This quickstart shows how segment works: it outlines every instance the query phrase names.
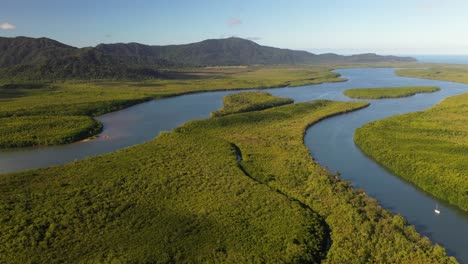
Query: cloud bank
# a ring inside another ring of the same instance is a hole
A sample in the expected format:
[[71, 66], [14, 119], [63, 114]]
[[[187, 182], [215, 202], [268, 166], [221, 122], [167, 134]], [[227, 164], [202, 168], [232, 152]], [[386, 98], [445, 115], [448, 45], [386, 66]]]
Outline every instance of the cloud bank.
[[9, 23], [3, 23], [1, 24], [0, 25], [0, 30], [12, 30], [16, 29], [16, 26]]

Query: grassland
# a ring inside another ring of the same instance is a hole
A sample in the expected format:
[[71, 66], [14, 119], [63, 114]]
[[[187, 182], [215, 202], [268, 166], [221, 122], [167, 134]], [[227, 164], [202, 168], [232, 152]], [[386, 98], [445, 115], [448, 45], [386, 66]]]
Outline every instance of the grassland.
[[[171, 79], [164, 79], [141, 81], [62, 81], [33, 83], [29, 82], [23, 83], [0, 82], [0, 117], [4, 123], [12, 124], [19, 119], [7, 120], [13, 117], [35, 116], [39, 120], [44, 119], [35, 128], [33, 123], [29, 123], [27, 133], [22, 132], [13, 126], [3, 128], [3, 132], [9, 135], [0, 146], [1, 147], [56, 144], [68, 143], [72, 141], [81, 139], [83, 135], [92, 135], [98, 132], [97, 126], [81, 126], [80, 129], [71, 130], [66, 127], [62, 131], [56, 126], [46, 138], [40, 131], [47, 125], [54, 127], [58, 119], [70, 119], [70, 116], [81, 116], [82, 120], [109, 112], [118, 110], [148, 100], [194, 92], [221, 90], [293, 86], [326, 82], [344, 81], [337, 73], [331, 72], [326, 67], [283, 67], [279, 68], [249, 67], [214, 67], [189, 70], [181, 70], [170, 74]], [[50, 116], [57, 116], [50, 120]], [[51, 123], [47, 124], [48, 119]]]
[[437, 197], [453, 204], [468, 212], [468, 183], [467, 179], [468, 163], [467, 155], [468, 151], [468, 93], [449, 98], [432, 108], [425, 111], [401, 115], [370, 123], [357, 130], [355, 136], [355, 141], [362, 150], [377, 161], [397, 174]]
[[440, 88], [432, 86], [409, 86], [405, 87], [395, 87], [373, 88], [363, 88], [349, 89], [342, 92], [347, 96], [351, 98], [368, 99], [376, 99], [393, 98], [397, 98], [406, 97], [414, 95], [418, 93], [430, 93], [435, 92], [440, 90]]
[[293, 103], [294, 100], [287, 98], [282, 98], [273, 96], [269, 93], [265, 92], [247, 92], [241, 93], [228, 95], [223, 98], [223, 102], [224, 106], [219, 110], [212, 112], [211, 115], [213, 117], [218, 117], [238, 113], [267, 109], [272, 107], [284, 105]]
[[428, 68], [422, 69], [407, 69], [397, 70], [396, 74], [400, 76], [418, 78], [447, 81], [463, 83], [468, 84], [468, 65], [436, 65], [438, 66], [431, 65], [427, 65]]
[[[446, 257], [444, 249], [423, 238], [400, 217], [382, 209], [377, 202], [325, 170], [315, 163], [303, 143], [303, 135], [308, 126], [328, 116], [365, 107], [366, 103], [352, 102], [314, 101], [309, 103], [292, 104], [270, 109], [190, 122], [149, 142], [113, 153], [56, 167], [0, 176], [0, 261], [21, 263], [30, 262], [177, 262], [240, 263], [244, 262], [289, 263], [320, 262], [326, 253], [325, 263], [455, 263], [455, 259]], [[326, 251], [328, 241], [332, 246]]]

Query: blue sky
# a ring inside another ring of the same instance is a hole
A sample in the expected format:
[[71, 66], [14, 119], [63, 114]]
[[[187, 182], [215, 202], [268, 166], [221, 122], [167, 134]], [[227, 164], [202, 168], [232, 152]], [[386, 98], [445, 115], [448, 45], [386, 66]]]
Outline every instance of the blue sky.
[[48, 37], [73, 46], [93, 46], [100, 43], [133, 42], [155, 45], [178, 44], [195, 42], [210, 38], [222, 38], [232, 36], [252, 39], [260, 44], [285, 48], [308, 50], [316, 53], [333, 52], [345, 54], [367, 52], [375, 52], [385, 54], [468, 54], [468, 35], [465, 30], [468, 25], [468, 0], [383, 0], [379, 1], [365, 0], [288, 0], [252, 0], [248, 1], [200, 0], [16, 0], [3, 0], [0, 4], [0, 36], [17, 36]]

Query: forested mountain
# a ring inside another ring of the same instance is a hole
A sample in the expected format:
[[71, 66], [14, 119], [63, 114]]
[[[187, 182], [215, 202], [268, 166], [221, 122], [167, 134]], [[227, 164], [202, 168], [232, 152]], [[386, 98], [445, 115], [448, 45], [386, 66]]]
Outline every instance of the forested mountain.
[[363, 63], [386, 62], [415, 62], [414, 58], [407, 57], [383, 56], [372, 54], [364, 54], [348, 56], [343, 56], [335, 54], [326, 54], [318, 55], [304, 51], [299, 51], [262, 46], [252, 41], [240, 38], [214, 39], [205, 40], [200, 42], [180, 45], [154, 46], [132, 43], [101, 44], [95, 47], [79, 48], [69, 46], [48, 38], [29, 38], [25, 37], [7, 38], [0, 37], [0, 74], [9, 77], [18, 77], [34, 79], [55, 78], [122, 78], [145, 77], [160, 77], [159, 68], [247, 65], [309, 64], [322, 63]]

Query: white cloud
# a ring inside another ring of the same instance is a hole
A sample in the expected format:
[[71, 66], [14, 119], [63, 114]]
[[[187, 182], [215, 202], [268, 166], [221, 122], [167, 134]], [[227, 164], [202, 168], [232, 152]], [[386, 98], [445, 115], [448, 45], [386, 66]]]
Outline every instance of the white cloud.
[[3, 23], [1, 24], [0, 25], [0, 30], [12, 30], [16, 29], [16, 26], [9, 23]]

